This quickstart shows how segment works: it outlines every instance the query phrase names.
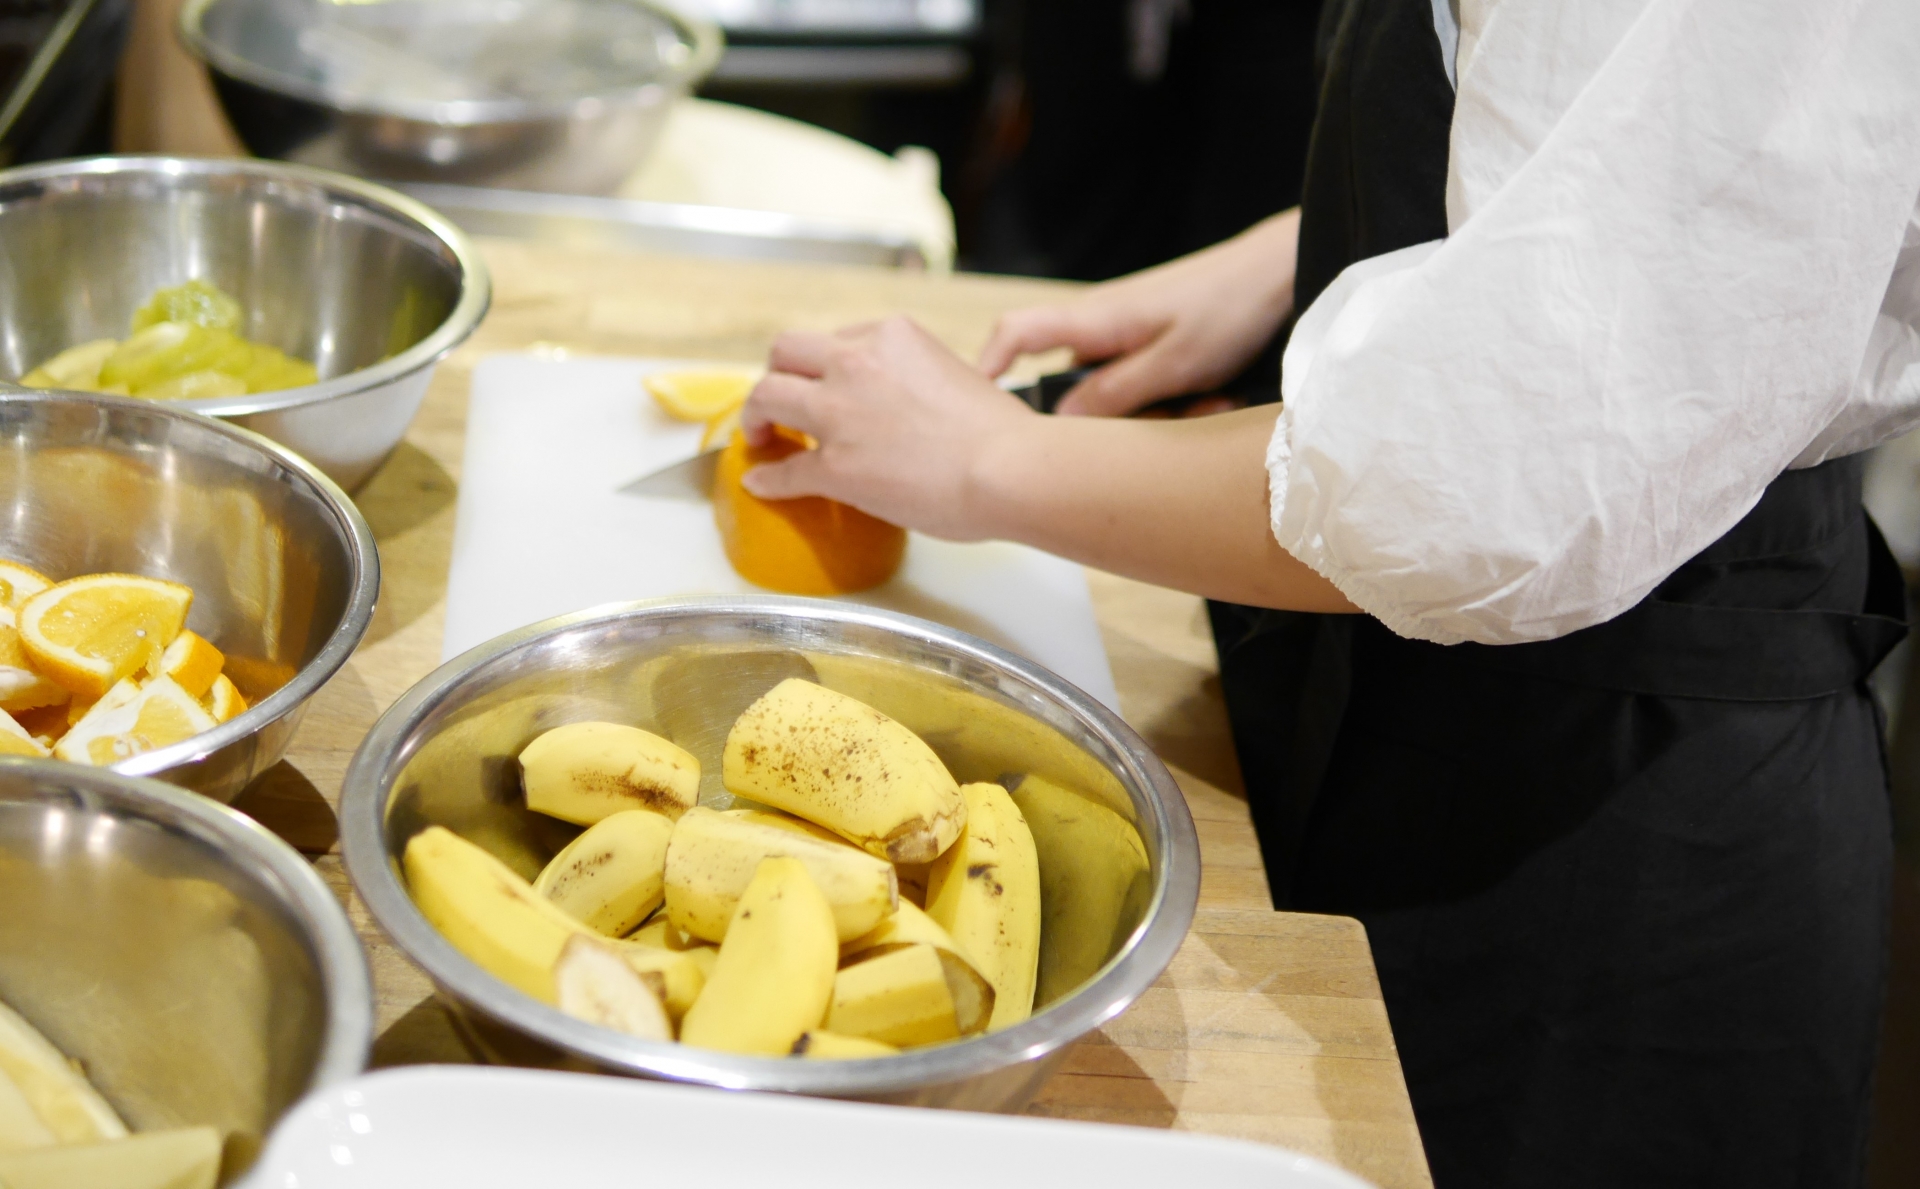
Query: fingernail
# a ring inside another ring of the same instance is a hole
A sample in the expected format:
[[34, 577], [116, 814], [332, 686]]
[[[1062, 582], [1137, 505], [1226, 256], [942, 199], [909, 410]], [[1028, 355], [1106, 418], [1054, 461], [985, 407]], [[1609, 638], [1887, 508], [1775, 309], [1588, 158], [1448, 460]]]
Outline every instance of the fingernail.
[[749, 493], [758, 496], [763, 495], [761, 488], [762, 484], [758, 477], [760, 467], [756, 467], [743, 472], [741, 479], [741, 485]]

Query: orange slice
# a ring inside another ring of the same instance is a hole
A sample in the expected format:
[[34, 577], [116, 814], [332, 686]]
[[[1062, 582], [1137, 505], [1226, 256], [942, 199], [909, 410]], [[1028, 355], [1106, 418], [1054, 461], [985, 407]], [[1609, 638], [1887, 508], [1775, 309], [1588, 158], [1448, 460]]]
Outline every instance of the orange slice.
[[174, 639], [149, 670], [153, 675], [170, 677], [195, 699], [205, 699], [221, 673], [225, 658], [221, 651], [192, 630], [183, 630]]
[[760, 377], [759, 373], [745, 370], [702, 370], [654, 373], [644, 378], [643, 385], [663, 411], [675, 419], [693, 422], [709, 422], [742, 405]]
[[15, 611], [0, 605], [0, 710], [10, 713], [64, 704], [70, 696], [64, 688], [48, 680], [33, 669], [17, 632]]
[[216, 676], [210, 690], [203, 700], [203, 704], [215, 722], [226, 722], [248, 709], [246, 701], [232, 682], [224, 674]]
[[5, 711], [0, 711], [0, 755], [19, 755], [45, 758], [50, 752]]
[[45, 575], [24, 565], [0, 558], [0, 603], [4, 603], [7, 607], [16, 609], [33, 595], [53, 585], [53, 580]]
[[53, 748], [54, 758], [104, 767], [150, 751], [183, 741], [218, 725], [205, 708], [170, 678], [160, 676], [143, 687], [133, 687], [130, 682], [121, 682], [62, 737]]
[[194, 595], [189, 587], [164, 580], [124, 574], [96, 574], [56, 584], [32, 596], [19, 610], [18, 631], [23, 645], [35, 668], [79, 696], [98, 699], [123, 678], [155, 660], [181, 631]]
[[778, 460], [807, 447], [806, 436], [781, 428], [767, 446], [750, 448], [737, 430], [717, 461], [713, 499], [715, 519], [728, 560], [740, 575], [756, 585], [784, 593], [819, 596], [858, 592], [888, 581], [902, 563], [907, 540], [905, 530], [844, 504], [818, 497], [764, 501], [746, 491], [740, 479], [752, 466]]

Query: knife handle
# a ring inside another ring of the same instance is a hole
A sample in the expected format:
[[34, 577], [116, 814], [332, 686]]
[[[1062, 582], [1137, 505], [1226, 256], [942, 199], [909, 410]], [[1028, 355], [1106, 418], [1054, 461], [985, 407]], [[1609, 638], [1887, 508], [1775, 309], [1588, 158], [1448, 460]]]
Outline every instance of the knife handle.
[[[1097, 365], [1088, 365], [1041, 376], [1032, 383], [1011, 389], [1013, 394], [1038, 412], [1045, 414], [1055, 413], [1060, 402], [1071, 389], [1097, 369]], [[1144, 406], [1131, 415], [1150, 417], [1178, 417], [1198, 401], [1217, 395], [1232, 395], [1219, 393], [1191, 393], [1164, 398]]]

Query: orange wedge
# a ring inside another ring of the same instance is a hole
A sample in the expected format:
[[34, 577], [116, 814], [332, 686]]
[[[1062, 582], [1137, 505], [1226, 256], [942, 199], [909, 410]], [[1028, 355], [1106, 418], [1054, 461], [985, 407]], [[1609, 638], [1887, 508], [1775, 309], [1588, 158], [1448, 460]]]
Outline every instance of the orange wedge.
[[675, 419], [693, 422], [709, 422], [742, 405], [760, 377], [758, 372], [739, 370], [703, 370], [654, 373], [644, 378], [643, 385], [663, 411]]
[[42, 745], [10, 715], [0, 710], [0, 755], [18, 755], [38, 757], [45, 757], [49, 755], [48, 749]]
[[130, 682], [121, 682], [62, 737], [53, 748], [54, 758], [104, 767], [185, 740], [217, 725], [206, 709], [170, 678], [159, 676], [143, 687], [133, 687]]
[[81, 697], [99, 698], [122, 679], [154, 661], [181, 631], [194, 595], [189, 587], [164, 580], [124, 574], [95, 574], [58, 583], [30, 597], [18, 612], [18, 631], [25, 651], [36, 669]]
[[153, 675], [170, 677], [190, 695], [198, 699], [205, 699], [220, 675], [224, 662], [224, 655], [216, 647], [191, 630], [183, 630], [174, 639], [149, 670]]
[[11, 608], [17, 609], [28, 598], [54, 584], [53, 580], [40, 572], [15, 562], [0, 559], [0, 602]]
[[232, 682], [223, 674], [216, 676], [209, 691], [203, 699], [203, 705], [216, 722], [226, 722], [248, 709], [246, 701]]
[[17, 632], [15, 611], [0, 605], [0, 710], [10, 713], [22, 712], [40, 707], [58, 706], [68, 701], [69, 695], [64, 688], [46, 679], [33, 669]]

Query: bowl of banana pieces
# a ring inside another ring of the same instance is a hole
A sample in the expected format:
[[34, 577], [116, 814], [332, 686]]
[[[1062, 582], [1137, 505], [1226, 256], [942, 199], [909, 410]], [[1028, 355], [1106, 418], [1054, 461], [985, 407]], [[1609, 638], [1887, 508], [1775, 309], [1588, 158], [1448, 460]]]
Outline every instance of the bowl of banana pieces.
[[347, 770], [340, 807], [343, 855], [354, 883], [383, 930], [431, 976], [472, 1046], [491, 1061], [595, 1070], [712, 1086], [980, 1110], [1016, 1111], [1031, 1098], [1076, 1040], [1129, 1007], [1163, 971], [1187, 933], [1197, 900], [1200, 862], [1193, 822], [1167, 769], [1114, 712], [1046, 670], [980, 639], [915, 618], [852, 604], [770, 596], [714, 596], [614, 605], [546, 621], [498, 638], [446, 663], [397, 701], [372, 729]]

